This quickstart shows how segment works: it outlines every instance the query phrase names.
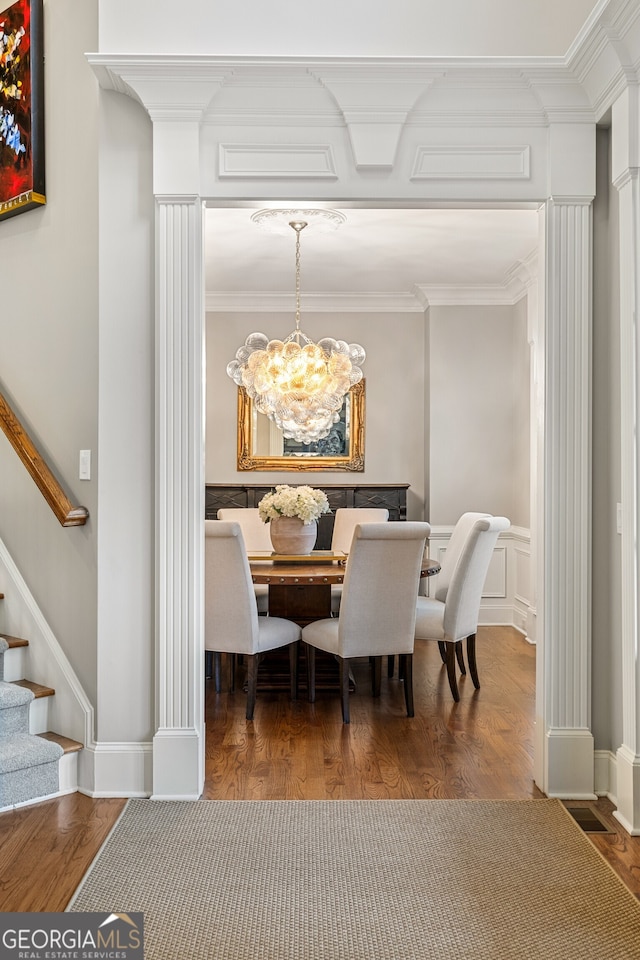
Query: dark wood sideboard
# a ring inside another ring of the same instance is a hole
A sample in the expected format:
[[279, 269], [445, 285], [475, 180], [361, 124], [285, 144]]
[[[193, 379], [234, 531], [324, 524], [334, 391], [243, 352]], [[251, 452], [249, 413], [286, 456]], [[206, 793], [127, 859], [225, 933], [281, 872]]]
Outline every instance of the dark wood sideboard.
[[[389, 520], [406, 520], [407, 507], [406, 503], [409, 484], [366, 484], [344, 485], [324, 484], [315, 482], [309, 485], [322, 489], [326, 493], [332, 513], [321, 517], [318, 523], [318, 536], [315, 549], [330, 549], [335, 510], [339, 508], [364, 508], [379, 507], [389, 509]], [[205, 519], [217, 519], [217, 512], [219, 508], [237, 507], [241, 508], [256, 507], [264, 495], [274, 489], [274, 485], [265, 485], [255, 486], [243, 484], [206, 484]]]

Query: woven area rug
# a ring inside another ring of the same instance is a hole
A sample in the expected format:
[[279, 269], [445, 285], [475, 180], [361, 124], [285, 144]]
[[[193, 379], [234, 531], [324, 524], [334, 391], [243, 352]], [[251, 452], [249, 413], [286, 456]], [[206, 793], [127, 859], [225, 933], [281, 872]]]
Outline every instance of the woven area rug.
[[130, 800], [68, 909], [74, 911], [144, 912], [145, 960], [397, 960], [520, 960], [623, 960], [640, 957], [640, 907], [558, 800], [477, 801], [451, 800], [361, 801], [202, 801], [191, 803]]

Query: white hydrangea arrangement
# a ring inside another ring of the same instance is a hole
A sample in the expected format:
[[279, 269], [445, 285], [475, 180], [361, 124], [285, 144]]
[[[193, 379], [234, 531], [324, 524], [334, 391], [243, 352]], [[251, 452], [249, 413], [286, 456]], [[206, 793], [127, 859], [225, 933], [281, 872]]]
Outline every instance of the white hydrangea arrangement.
[[322, 490], [305, 485], [294, 487], [283, 484], [275, 486], [275, 490], [265, 495], [258, 505], [259, 515], [263, 522], [267, 523], [282, 516], [289, 517], [296, 517], [302, 520], [305, 525], [318, 520], [321, 515], [330, 512], [327, 496]]

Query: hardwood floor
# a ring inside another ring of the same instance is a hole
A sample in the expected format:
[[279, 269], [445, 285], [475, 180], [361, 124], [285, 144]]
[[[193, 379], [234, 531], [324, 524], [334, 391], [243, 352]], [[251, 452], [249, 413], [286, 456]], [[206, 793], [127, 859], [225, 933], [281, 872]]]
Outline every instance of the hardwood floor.
[[[418, 643], [414, 661], [415, 719], [406, 718], [401, 682], [383, 678], [381, 698], [371, 699], [368, 663], [357, 661], [353, 669], [356, 688], [351, 698], [351, 725], [342, 725], [338, 692], [318, 690], [315, 705], [303, 699], [291, 704], [287, 693], [259, 689], [254, 722], [247, 723], [240, 675], [235, 693], [216, 694], [211, 681], [207, 682], [206, 714], [207, 740], [205, 799], [541, 798], [532, 778], [534, 713], [535, 651], [514, 629], [481, 627], [478, 637], [478, 666], [482, 688], [475, 692], [468, 676], [460, 682], [461, 702], [454, 705], [436, 644]], [[126, 803], [119, 799], [95, 800], [76, 794], [0, 814], [0, 910], [62, 911]], [[618, 828], [608, 799], [568, 806], [592, 806], [614, 833], [588, 833], [593, 843], [636, 896], [640, 896], [640, 837], [630, 837]]]
[[120, 799], [93, 800], [81, 794], [77, 793], [0, 814], [0, 911], [58, 912], [64, 910], [80, 881], [118, 817], [126, 802]]
[[314, 705], [303, 699], [291, 704], [287, 693], [258, 692], [254, 723], [246, 724], [244, 694], [216, 696], [212, 690], [207, 697], [207, 745], [205, 798], [229, 799], [491, 798], [542, 797], [532, 781], [535, 651], [514, 629], [484, 630], [477, 641], [481, 690], [476, 692], [468, 676], [460, 681], [461, 701], [454, 704], [436, 643], [418, 642], [414, 662], [415, 719], [406, 718], [402, 682], [383, 680], [381, 698], [371, 698], [368, 661], [356, 661], [352, 668], [357, 688], [351, 696], [351, 724], [343, 725], [337, 691], [318, 690]]

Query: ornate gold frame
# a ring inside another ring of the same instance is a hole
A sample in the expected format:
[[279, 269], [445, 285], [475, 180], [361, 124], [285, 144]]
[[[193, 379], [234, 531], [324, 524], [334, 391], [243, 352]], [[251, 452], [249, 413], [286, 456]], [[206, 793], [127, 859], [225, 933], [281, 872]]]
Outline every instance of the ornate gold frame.
[[293, 471], [297, 472], [320, 471], [341, 471], [364, 472], [365, 383], [364, 379], [349, 390], [351, 406], [349, 452], [347, 456], [325, 457], [257, 457], [252, 455], [253, 445], [253, 404], [243, 387], [238, 387], [238, 446], [237, 469], [241, 471]]

